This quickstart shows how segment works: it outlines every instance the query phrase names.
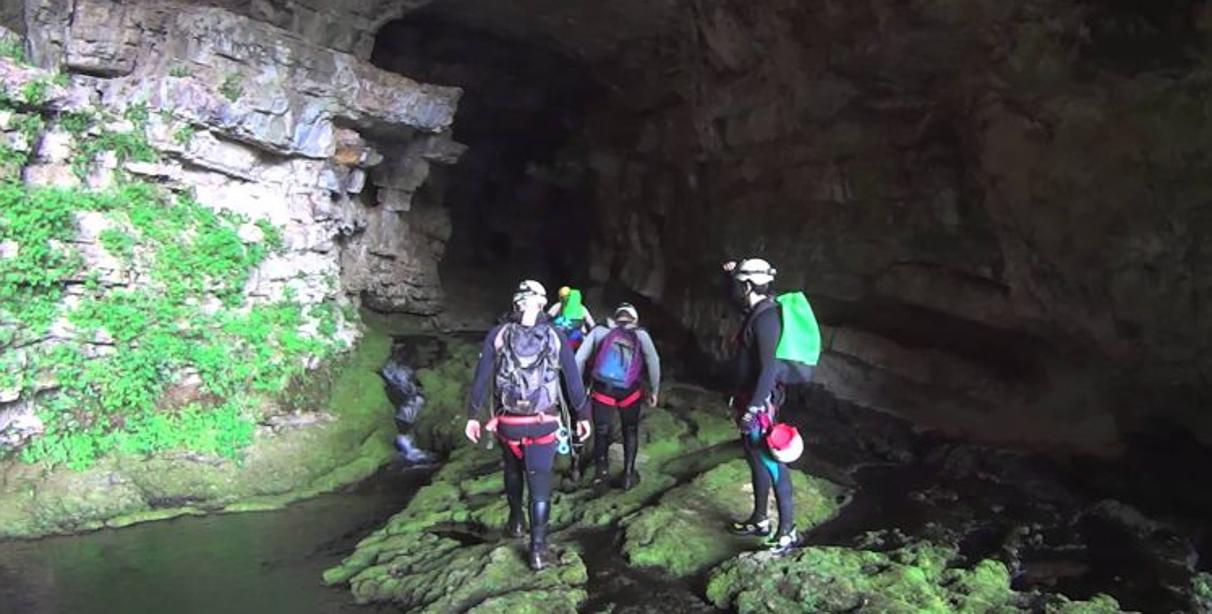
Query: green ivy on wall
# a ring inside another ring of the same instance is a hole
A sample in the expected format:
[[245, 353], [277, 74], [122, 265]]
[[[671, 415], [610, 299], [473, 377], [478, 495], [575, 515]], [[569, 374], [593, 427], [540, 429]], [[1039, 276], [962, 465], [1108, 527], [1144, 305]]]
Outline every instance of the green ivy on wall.
[[[0, 388], [20, 388], [23, 398], [32, 399], [47, 430], [21, 451], [23, 460], [85, 468], [109, 452], [146, 453], [182, 449], [237, 459], [253, 439], [260, 404], [303, 372], [305, 361], [326, 358], [343, 348], [333, 337], [346, 313], [330, 302], [305, 309], [290, 292], [272, 304], [251, 304], [243, 291], [255, 269], [283, 245], [281, 231], [270, 222], [209, 209], [192, 198], [123, 174], [107, 189], [25, 186], [19, 173], [28, 156], [10, 145], [0, 145], [0, 243], [17, 246], [0, 264]], [[74, 171], [84, 178], [99, 155], [113, 151], [119, 160], [155, 161], [158, 152], [146, 140], [147, 106], [131, 105], [122, 116], [132, 130], [114, 129], [117, 118], [98, 111], [64, 113], [55, 119], [75, 139]], [[78, 213], [102, 214], [108, 226], [97, 237], [100, 246], [127, 270], [146, 273], [137, 285], [106, 285], [95, 272], [83, 271], [81, 254], [72, 246]], [[4, 95], [1, 110], [22, 111], [13, 123], [32, 147], [45, 125], [41, 115], [28, 109], [45, 89], [24, 87], [19, 103]], [[244, 240], [239, 229], [250, 222], [260, 229], [260, 241]], [[71, 339], [42, 343], [52, 329], [69, 331]]]

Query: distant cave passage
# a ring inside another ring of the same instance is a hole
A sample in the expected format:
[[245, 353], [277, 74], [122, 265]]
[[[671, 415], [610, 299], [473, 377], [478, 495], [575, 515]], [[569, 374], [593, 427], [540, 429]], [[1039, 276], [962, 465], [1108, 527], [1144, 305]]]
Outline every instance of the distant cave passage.
[[504, 294], [521, 278], [536, 278], [546, 284], [562, 284], [584, 275], [593, 226], [591, 177], [578, 162], [574, 144], [588, 104], [601, 97], [585, 66], [537, 43], [511, 40], [461, 24], [427, 9], [420, 9], [386, 25], [379, 32], [371, 60], [376, 66], [427, 83], [458, 86], [465, 89], [454, 122], [453, 137], [469, 148], [455, 166], [437, 171], [443, 173], [442, 201], [449, 210], [453, 229], [439, 270], [450, 302], [467, 290]]

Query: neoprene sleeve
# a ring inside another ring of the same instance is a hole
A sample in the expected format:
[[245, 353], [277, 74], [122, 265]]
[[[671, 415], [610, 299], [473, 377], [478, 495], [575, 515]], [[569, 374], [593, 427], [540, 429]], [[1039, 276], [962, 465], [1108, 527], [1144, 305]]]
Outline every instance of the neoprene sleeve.
[[778, 363], [775, 356], [776, 349], [781, 332], [781, 321], [777, 309], [768, 309], [755, 318], [753, 323], [755, 340], [760, 368], [751, 399], [751, 405], [764, 402], [771, 394], [777, 381], [778, 369]]
[[502, 324], [492, 328], [485, 337], [474, 374], [467, 411], [468, 419], [476, 419], [482, 415], [487, 398], [490, 380], [495, 366], [495, 341], [501, 330]]

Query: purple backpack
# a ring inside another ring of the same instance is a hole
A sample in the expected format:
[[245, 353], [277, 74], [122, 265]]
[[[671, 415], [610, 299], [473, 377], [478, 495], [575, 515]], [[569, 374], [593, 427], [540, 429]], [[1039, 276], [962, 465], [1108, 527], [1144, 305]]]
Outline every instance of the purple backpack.
[[638, 335], [633, 330], [618, 326], [610, 330], [600, 344], [593, 363], [592, 376], [595, 381], [620, 390], [630, 390], [638, 383], [644, 362]]

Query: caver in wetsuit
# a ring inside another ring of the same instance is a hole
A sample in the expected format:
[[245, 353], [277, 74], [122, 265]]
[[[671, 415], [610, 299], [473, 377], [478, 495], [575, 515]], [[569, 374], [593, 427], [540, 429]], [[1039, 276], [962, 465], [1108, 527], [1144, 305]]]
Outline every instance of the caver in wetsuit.
[[571, 348], [575, 351], [579, 348], [588, 332], [596, 326], [595, 321], [588, 308], [584, 304], [581, 290], [565, 286], [560, 288], [558, 296], [559, 300], [548, 309], [547, 313], [552, 319], [553, 324], [564, 334], [570, 343]]
[[[534, 423], [512, 424], [507, 416], [497, 416], [495, 427], [497, 436], [502, 442], [505, 490], [510, 509], [507, 533], [520, 537], [523, 532], [523, 474], [529, 489], [531, 532], [530, 556], [532, 568], [542, 568], [552, 487], [552, 473], [557, 446], [555, 434], [560, 425], [559, 404], [536, 411]], [[477, 420], [487, 405], [489, 386], [494, 374], [499, 352], [508, 350], [499, 344], [505, 326], [523, 326], [516, 322], [495, 326], [485, 338], [472, 385], [468, 413], [469, 420]], [[579, 421], [589, 420], [586, 397], [574, 356], [566, 340], [556, 333], [560, 340], [559, 359], [560, 371]], [[535, 326], [550, 327], [550, 321], [541, 316]], [[500, 412], [499, 402], [494, 400], [494, 415]]]
[[[754, 495], [754, 510], [748, 519], [732, 525], [733, 533], [762, 535], [769, 534], [769, 521], [767, 517], [768, 497], [773, 482], [779, 515], [778, 529], [771, 544], [772, 549], [781, 552], [795, 544], [793, 492], [789, 471], [785, 464], [776, 461], [765, 447], [764, 435], [777, 418], [778, 412], [785, 399], [782, 383], [786, 380], [788, 365], [776, 359], [776, 351], [782, 331], [782, 324], [778, 304], [768, 296], [770, 283], [773, 279], [773, 269], [763, 260], [746, 260], [732, 271], [733, 297], [738, 304], [747, 305], [743, 324], [737, 338], [737, 353], [735, 359], [733, 410], [751, 473]], [[766, 274], [752, 276], [758, 280], [757, 284], [745, 280], [751, 263], [758, 263], [767, 270]], [[810, 372], [802, 374], [810, 379]]]
[[630, 331], [639, 347], [633, 349], [639, 354], [632, 360], [642, 360], [644, 371], [630, 387], [617, 387], [603, 381], [594, 380], [591, 384], [594, 426], [594, 457], [596, 468], [595, 483], [604, 483], [608, 478], [608, 448], [611, 436], [611, 427], [614, 414], [618, 413], [623, 433], [624, 471], [621, 482], [622, 489], [628, 490], [638, 483], [639, 475], [635, 469], [639, 427], [643, 405], [647, 402], [654, 405], [659, 395], [660, 379], [660, 359], [648, 331], [638, 326], [638, 312], [631, 304], [623, 303], [616, 310], [613, 318], [608, 319], [607, 325], [594, 328], [577, 351], [576, 358], [578, 366], [583, 373], [593, 371], [592, 362], [598, 359], [597, 354], [605, 350], [604, 344], [617, 328]]

